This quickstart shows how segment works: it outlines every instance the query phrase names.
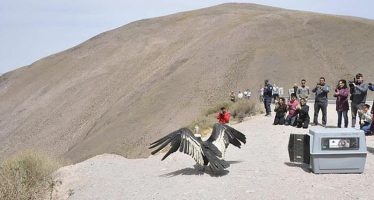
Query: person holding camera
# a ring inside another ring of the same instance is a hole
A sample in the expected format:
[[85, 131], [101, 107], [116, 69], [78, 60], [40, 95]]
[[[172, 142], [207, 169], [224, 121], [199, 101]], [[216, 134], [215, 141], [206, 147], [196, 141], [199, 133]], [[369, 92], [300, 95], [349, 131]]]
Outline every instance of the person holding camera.
[[287, 103], [288, 109], [288, 114], [286, 118], [285, 125], [288, 126], [288, 125], [295, 126], [297, 125], [297, 116], [298, 118], [297, 108], [299, 107], [299, 103], [298, 101], [295, 93], [292, 93], [291, 96], [291, 100]]
[[272, 101], [272, 97], [273, 87], [269, 82], [269, 80], [265, 80], [264, 83], [263, 94], [264, 102], [264, 106], [266, 111], [266, 115], [264, 116], [271, 116], [271, 110], [270, 106]]
[[[368, 87], [368, 84], [364, 83], [363, 76], [361, 73], [357, 73], [353, 81], [349, 81], [350, 92], [351, 94], [350, 101], [351, 99], [351, 104], [352, 126], [354, 128], [356, 124], [356, 118], [358, 110], [361, 107], [366, 103], [366, 99]], [[358, 114], [360, 121], [361, 119], [361, 114], [360, 113]]]
[[285, 116], [288, 110], [288, 108], [286, 104], [286, 101], [284, 97], [280, 97], [278, 101], [277, 99], [275, 103], [275, 108], [274, 110], [276, 114], [275, 115], [274, 121], [273, 125], [284, 125], [285, 123]]
[[374, 91], [374, 87], [373, 83], [368, 83], [368, 89], [372, 91]]
[[341, 128], [342, 117], [343, 115], [344, 121], [344, 127], [347, 128], [348, 126], [348, 115], [349, 105], [348, 101], [349, 89], [348, 89], [346, 80], [343, 80], [343, 79], [339, 81], [337, 87], [336, 86], [334, 97], [336, 97], [336, 109], [338, 116], [338, 128]]
[[299, 128], [303, 127], [304, 129], [308, 128], [309, 122], [310, 122], [309, 111], [309, 107], [310, 106], [306, 105], [306, 100], [305, 98], [301, 98], [300, 101], [300, 105], [296, 108], [298, 115], [297, 124], [297, 128]]
[[227, 111], [225, 107], [221, 107], [220, 111], [218, 112], [216, 117], [219, 123], [222, 124], [228, 124], [231, 116], [231, 113], [228, 111]]
[[329, 92], [329, 86], [325, 84], [325, 79], [324, 77], [320, 77], [320, 79], [316, 86], [312, 91], [315, 95], [314, 114], [313, 125], [318, 125], [318, 118], [319, 110], [322, 110], [322, 126], [326, 126], [327, 120], [327, 112], [328, 98], [327, 96]]

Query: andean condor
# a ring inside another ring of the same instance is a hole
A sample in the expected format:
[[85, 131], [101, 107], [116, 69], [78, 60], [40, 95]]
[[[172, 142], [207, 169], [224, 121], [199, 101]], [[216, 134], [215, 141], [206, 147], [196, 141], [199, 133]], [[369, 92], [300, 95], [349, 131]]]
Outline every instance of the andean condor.
[[200, 135], [197, 134], [196, 136], [187, 128], [182, 128], [169, 134], [166, 136], [150, 144], [150, 149], [157, 147], [159, 147], [150, 154], [154, 155], [170, 143], [171, 147], [162, 159], [163, 160], [171, 154], [175, 152], [179, 149], [179, 151], [189, 155], [201, 166], [205, 166], [209, 165], [213, 172], [224, 170], [229, 167], [229, 163], [224, 160], [225, 153], [227, 148], [230, 143], [239, 148], [241, 147], [241, 143], [246, 143], [246, 136], [242, 133], [235, 129], [229, 126], [215, 123], [210, 137], [205, 141], [202, 140]]

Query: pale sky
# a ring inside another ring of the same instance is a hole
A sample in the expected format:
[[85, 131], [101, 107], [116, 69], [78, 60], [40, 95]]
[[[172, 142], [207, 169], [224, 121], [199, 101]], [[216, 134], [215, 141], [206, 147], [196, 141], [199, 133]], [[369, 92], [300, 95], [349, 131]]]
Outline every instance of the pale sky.
[[[131, 1], [125, 0], [11, 0], [0, 0], [0, 74], [32, 63], [46, 56], [59, 52], [77, 45], [98, 34], [124, 25], [130, 22], [146, 18], [150, 18], [190, 10], [216, 5], [234, 1], [214, 0], [133, 0]], [[374, 0], [264, 0], [252, 1], [238, 0], [234, 2], [244, 2], [261, 4], [290, 9], [310, 11], [322, 13], [353, 16], [374, 19]]]

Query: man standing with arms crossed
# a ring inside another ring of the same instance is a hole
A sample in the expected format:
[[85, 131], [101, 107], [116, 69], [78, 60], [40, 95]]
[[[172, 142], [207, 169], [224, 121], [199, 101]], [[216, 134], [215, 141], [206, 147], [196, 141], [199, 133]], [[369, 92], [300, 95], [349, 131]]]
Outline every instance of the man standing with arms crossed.
[[325, 128], [327, 121], [327, 113], [328, 97], [327, 97], [329, 90], [329, 86], [325, 84], [325, 79], [324, 77], [320, 77], [319, 83], [317, 83], [316, 87], [311, 91], [316, 94], [315, 95], [314, 114], [313, 126], [314, 125], [318, 125], [318, 117], [319, 111], [321, 108], [322, 112], [322, 126], [324, 126]]

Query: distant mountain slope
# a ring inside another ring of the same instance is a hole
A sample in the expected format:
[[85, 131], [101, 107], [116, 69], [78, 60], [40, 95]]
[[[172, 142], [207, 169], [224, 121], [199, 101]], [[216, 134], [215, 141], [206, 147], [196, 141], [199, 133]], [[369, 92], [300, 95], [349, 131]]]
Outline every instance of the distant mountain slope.
[[374, 79], [374, 21], [358, 18], [317, 14], [249, 4], [224, 4], [218, 6], [151, 19], [141, 20], [101, 34], [73, 48], [40, 60], [30, 65], [3, 75], [0, 80], [0, 159], [25, 148], [41, 149], [77, 161], [102, 153], [117, 153], [130, 158], [148, 156], [146, 145], [151, 141], [175, 129], [188, 124], [200, 114], [200, 110], [227, 97], [228, 91], [250, 88], [254, 91], [261, 86], [264, 79], [276, 80], [277, 85], [289, 87], [303, 78], [307, 78], [309, 86], [313, 86], [320, 76], [325, 76], [329, 84], [333, 86], [340, 77], [351, 79], [356, 72], [364, 73], [366, 78]]

